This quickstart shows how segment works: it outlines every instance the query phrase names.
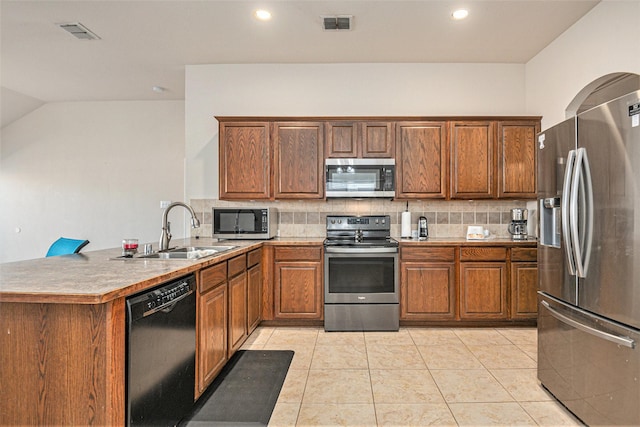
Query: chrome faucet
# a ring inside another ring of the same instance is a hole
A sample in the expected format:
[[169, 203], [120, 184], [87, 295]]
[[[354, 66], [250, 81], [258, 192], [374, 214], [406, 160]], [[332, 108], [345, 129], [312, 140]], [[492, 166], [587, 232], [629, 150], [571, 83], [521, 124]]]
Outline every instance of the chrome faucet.
[[199, 220], [198, 220], [192, 207], [184, 203], [180, 202], [175, 202], [168, 205], [163, 213], [162, 222], [162, 230], [159, 243], [159, 251], [167, 250], [172, 236], [170, 232], [170, 222], [168, 222], [168, 216], [169, 212], [173, 207], [177, 206], [181, 206], [190, 211], [191, 217], [191, 224], [192, 228], [198, 228], [200, 224]]

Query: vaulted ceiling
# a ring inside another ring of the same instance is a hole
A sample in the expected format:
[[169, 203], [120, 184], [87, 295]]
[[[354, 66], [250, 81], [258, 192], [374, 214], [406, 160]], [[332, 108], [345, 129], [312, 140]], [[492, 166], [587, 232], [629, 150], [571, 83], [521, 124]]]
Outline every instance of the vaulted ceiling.
[[[6, 100], [11, 99], [13, 104], [36, 104], [56, 101], [184, 99], [184, 65], [227, 63], [374, 63], [391, 62], [416, 63], [525, 63], [595, 6], [598, 0], [486, 0], [432, 0], [414, 1], [392, 0], [302, 1], [189, 0], [131, 1], [109, 0], [82, 1], [28, 0], [2, 0], [0, 4], [1, 78], [4, 111], [8, 108]], [[327, 15], [353, 15], [353, 28], [349, 31], [323, 31], [321, 17]], [[98, 36], [98, 40], [78, 40], [56, 24], [78, 21]], [[268, 21], [258, 21], [253, 14], [258, 7], [268, 9], [273, 17]], [[468, 8], [469, 16], [460, 22], [451, 18], [452, 11], [460, 7]], [[153, 86], [164, 88], [162, 92], [152, 91]]]

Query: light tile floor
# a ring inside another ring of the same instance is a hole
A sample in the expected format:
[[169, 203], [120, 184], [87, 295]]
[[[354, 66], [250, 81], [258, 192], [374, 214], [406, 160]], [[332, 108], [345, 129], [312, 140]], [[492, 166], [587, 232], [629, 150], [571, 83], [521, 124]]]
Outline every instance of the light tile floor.
[[481, 329], [401, 328], [399, 332], [326, 332], [319, 328], [285, 328], [259, 327], [249, 338], [242, 349], [294, 349], [295, 354], [270, 421], [271, 426], [581, 426], [580, 422], [555, 401], [538, 383], [536, 376], [537, 333], [535, 328], [487, 328]]

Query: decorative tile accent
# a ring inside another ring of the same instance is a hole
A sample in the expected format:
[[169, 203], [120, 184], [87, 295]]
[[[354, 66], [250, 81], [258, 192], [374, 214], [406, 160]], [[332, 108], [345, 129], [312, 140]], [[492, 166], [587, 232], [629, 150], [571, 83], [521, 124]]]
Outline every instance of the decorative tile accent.
[[449, 212], [437, 212], [436, 215], [436, 223], [439, 224], [449, 224]]

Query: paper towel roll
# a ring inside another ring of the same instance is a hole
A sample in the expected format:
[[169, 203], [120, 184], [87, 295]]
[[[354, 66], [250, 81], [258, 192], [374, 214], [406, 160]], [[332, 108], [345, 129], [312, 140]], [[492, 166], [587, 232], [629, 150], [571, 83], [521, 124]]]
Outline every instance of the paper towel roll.
[[401, 223], [401, 237], [404, 238], [411, 238], [411, 212], [405, 211], [406, 212], [402, 212]]

